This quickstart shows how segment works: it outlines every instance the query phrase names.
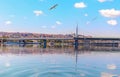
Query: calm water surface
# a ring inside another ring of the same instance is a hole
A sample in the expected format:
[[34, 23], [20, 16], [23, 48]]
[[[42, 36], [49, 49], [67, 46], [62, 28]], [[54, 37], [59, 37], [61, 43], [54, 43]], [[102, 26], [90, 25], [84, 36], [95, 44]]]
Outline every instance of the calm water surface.
[[13, 46], [1, 46], [0, 49], [0, 77], [120, 77], [120, 51], [92, 51], [80, 50], [76, 50], [72, 47], [54, 47], [42, 48], [38, 46], [30, 46], [20, 47], [15, 45]]

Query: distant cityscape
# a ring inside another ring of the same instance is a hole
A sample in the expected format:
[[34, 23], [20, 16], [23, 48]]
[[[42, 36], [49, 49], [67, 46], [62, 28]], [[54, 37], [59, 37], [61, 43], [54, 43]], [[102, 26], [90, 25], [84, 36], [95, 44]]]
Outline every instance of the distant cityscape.
[[[35, 38], [46, 37], [59, 38], [68, 38], [75, 37], [75, 33], [71, 34], [50, 34], [36, 33], [29, 33], [15, 32], [0, 32], [0, 38]], [[78, 35], [78, 37], [92, 37], [92, 36]]]

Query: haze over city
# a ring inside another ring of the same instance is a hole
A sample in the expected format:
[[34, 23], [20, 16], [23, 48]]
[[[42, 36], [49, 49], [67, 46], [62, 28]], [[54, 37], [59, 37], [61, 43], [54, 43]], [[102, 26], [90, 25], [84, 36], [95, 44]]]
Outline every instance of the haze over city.
[[[0, 31], [3, 32], [27, 32], [34, 33], [61, 34], [66, 34], [75, 33], [75, 30], [78, 23], [79, 30], [79, 34], [84, 35], [88, 35], [96, 37], [120, 37], [120, 13], [120, 5], [119, 7], [120, 0], [0, 0]], [[53, 5], [57, 4], [57, 6], [51, 10], [50, 9]]]

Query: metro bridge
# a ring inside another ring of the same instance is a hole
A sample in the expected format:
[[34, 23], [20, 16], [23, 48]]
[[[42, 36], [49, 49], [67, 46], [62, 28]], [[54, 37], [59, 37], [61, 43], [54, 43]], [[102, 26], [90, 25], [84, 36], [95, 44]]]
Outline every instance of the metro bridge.
[[60, 38], [46, 37], [41, 37], [39, 38], [0, 38], [0, 40], [4, 40], [2, 39], [9, 40], [45, 40], [43, 39], [50, 40], [75, 40], [73, 39], [82, 40], [113, 40], [120, 41], [120, 38], [105, 38], [101, 37], [103, 38], [99, 37], [101, 38], [97, 37], [70, 37], [64, 38]]
[[96, 46], [116, 46], [116, 47], [120, 46], [119, 43], [120, 45], [120, 38], [107, 38], [99, 37], [101, 38], [95, 37], [78, 37], [78, 25], [76, 28], [76, 33], [75, 37], [71, 37], [59, 38], [47, 37], [33, 38], [0, 38], [0, 43], [3, 44], [6, 42], [11, 41], [16, 41], [20, 44], [27, 44], [28, 41], [27, 40], [35, 42], [36, 42], [40, 43], [38, 42], [42, 40], [43, 45], [46, 46], [48, 41], [48, 40], [53, 42], [57, 40], [62, 41], [62, 42], [72, 40], [69, 42], [72, 42], [72, 46], [73, 44], [76, 48], [80, 45], [89, 46], [91, 45]]
[[44, 42], [42, 42], [44, 46], [46, 46], [48, 41], [46, 40], [52, 41], [52, 42], [56, 40], [63, 41], [67, 41], [71, 40], [73, 45], [75, 45], [75, 47], [78, 47], [79, 45], [90, 46], [88, 45], [102, 46], [116, 46], [116, 47], [120, 46], [119, 43], [120, 45], [120, 38], [104, 38], [90, 37], [73, 37], [63, 38], [59, 38], [45, 37], [42, 37], [38, 38], [0, 38], [1, 45], [2, 44], [6, 43], [4, 42], [13, 41], [17, 41], [19, 45], [20, 44], [28, 44], [27, 40], [32, 41], [37, 43], [41, 43], [37, 41], [41, 40]]
[[100, 40], [109, 41], [107, 40], [114, 41], [120, 41], [120, 38], [105, 38], [101, 37], [103, 38], [99, 37], [101, 38], [95, 37], [72, 37], [64, 38], [60, 38], [46, 37], [41, 37], [39, 38], [0, 38], [0, 40], [7, 40], [5, 41], [14, 40], [92, 40], [90, 41], [96, 40]]
[[4, 40], [2, 39], [7, 40], [73, 40], [73, 38], [57, 38], [45, 37], [42, 37], [38, 38], [0, 38], [0, 40]]

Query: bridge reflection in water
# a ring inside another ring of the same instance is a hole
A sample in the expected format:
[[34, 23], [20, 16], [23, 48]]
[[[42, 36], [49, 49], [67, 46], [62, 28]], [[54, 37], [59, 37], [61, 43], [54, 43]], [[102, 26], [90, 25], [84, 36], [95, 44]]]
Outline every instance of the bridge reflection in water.
[[[6, 44], [0, 46], [0, 66], [3, 68], [0, 68], [1, 71], [5, 71], [4, 72], [0, 72], [0, 77], [37, 77], [35, 76], [40, 77], [110, 77], [115, 76], [119, 77], [119, 73], [120, 69], [119, 70], [120, 63], [118, 62], [120, 62], [119, 58], [120, 52], [116, 51], [115, 50], [113, 54], [113, 51], [107, 51], [105, 50], [110, 50], [110, 47], [112, 50], [112, 47], [89, 46], [89, 48], [87, 48], [83, 46], [78, 46], [78, 48], [75, 48], [73, 45], [71, 46], [66, 45], [62, 46], [61, 45], [47, 46], [45, 49], [43, 46], [36, 44], [19, 44], [21, 45], [15, 44]], [[116, 67], [116, 68], [111, 70], [111, 67]], [[117, 47], [113, 48], [116, 49], [117, 49]], [[110, 68], [107, 67], [109, 66]], [[112, 64], [113, 63], [115, 64]]]
[[106, 46], [102, 45], [104, 46], [99, 45], [93, 46], [95, 45], [80, 45], [77, 47], [73, 46], [75, 45], [67, 44], [58, 44], [49, 46], [48, 44], [45, 48], [43, 45], [35, 44], [4, 44], [0, 46], [0, 51], [4, 51], [4, 50], [9, 52], [10, 51], [12, 50], [10, 49], [15, 49], [16, 51], [17, 48], [21, 50], [22, 49], [26, 48], [27, 49], [27, 48], [31, 50], [27, 50], [30, 51], [29, 53], [32, 52], [38, 51], [36, 49], [40, 50], [40, 49], [44, 50], [53, 49], [58, 49], [64, 51], [66, 50], [64, 49], [70, 50], [68, 51], [72, 51], [68, 53], [74, 52], [73, 51], [73, 50], [76, 51], [81, 51], [78, 53], [83, 53], [81, 52], [85, 53], [84, 52], [99, 51], [119, 51], [120, 49], [120, 47], [116, 46]]

